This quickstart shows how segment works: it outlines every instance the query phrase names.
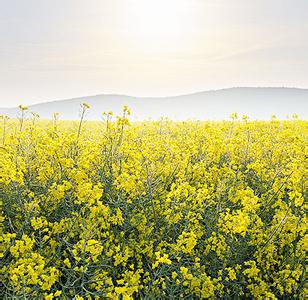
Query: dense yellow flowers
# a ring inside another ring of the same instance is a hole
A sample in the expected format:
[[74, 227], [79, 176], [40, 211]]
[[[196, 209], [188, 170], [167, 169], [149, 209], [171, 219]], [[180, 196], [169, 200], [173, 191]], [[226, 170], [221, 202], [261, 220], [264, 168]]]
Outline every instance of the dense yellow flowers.
[[307, 166], [307, 122], [296, 119], [287, 121], [248, 121], [247, 117], [239, 120], [237, 114], [232, 114], [232, 121], [210, 122], [173, 122], [165, 119], [149, 122], [129, 123], [130, 109], [125, 107], [122, 115], [114, 119], [112, 112], [104, 113], [102, 122], [84, 122], [85, 112], [91, 107], [84, 102], [81, 106], [81, 120], [74, 122], [59, 121], [59, 114], [55, 114], [52, 121], [40, 121], [35, 113], [29, 119], [27, 107], [22, 106], [19, 120], [4, 118], [0, 130], [0, 230], [0, 298], [51, 299], [177, 299], [186, 298], [303, 299], [305, 294], [305, 260], [308, 247], [306, 209], [307, 188], [305, 178]]

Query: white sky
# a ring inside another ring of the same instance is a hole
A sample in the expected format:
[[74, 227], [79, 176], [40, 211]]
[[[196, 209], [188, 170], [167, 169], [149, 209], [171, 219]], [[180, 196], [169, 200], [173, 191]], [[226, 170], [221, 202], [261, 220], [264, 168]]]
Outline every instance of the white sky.
[[107, 0], [0, 0], [0, 107], [10, 107], [21, 103], [30, 104], [45, 101], [105, 93], [112, 93], [142, 96], [155, 96], [174, 95], [204, 90], [238, 86], [284, 86], [308, 88], [308, 0]]

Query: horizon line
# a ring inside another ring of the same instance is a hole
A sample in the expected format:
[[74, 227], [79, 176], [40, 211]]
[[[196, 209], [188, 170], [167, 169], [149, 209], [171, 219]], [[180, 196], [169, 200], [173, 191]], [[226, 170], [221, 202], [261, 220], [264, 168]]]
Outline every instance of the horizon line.
[[[201, 90], [189, 93], [178, 94], [167, 96], [137, 96], [125, 94], [115, 93], [103, 93], [95, 94], [84, 96], [80, 96], [69, 98], [49, 100], [27, 105], [27, 104], [23, 103], [19, 104], [20, 105], [25, 105], [31, 107], [38, 105], [56, 102], [74, 100], [85, 98], [84, 100], [86, 103], [86, 98], [88, 97], [105, 96], [117, 96], [135, 98], [139, 99], [148, 98], [155, 98], [159, 99], [170, 98], [174, 98], [183, 96], [187, 96], [194, 95], [206, 92], [214, 92], [227, 90], [238, 89], [287, 89], [304, 90], [308, 90], [308, 86], [307, 88], [290, 86], [235, 86], [231, 87], [221, 88], [205, 90]], [[7, 107], [0, 107], [0, 109], [13, 109], [18, 107], [18, 105], [17, 106]]]

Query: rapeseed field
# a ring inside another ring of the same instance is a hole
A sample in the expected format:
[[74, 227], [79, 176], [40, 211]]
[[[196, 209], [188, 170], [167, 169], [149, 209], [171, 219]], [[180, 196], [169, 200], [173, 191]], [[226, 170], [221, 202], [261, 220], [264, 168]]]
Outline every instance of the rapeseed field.
[[129, 109], [125, 106], [122, 116], [114, 117], [111, 112], [104, 114], [101, 122], [86, 121], [88, 105], [83, 103], [80, 121], [61, 121], [58, 114], [54, 114], [53, 120], [39, 120], [38, 115], [29, 113], [26, 107], [20, 106], [20, 119], [12, 119], [2, 116], [0, 120], [0, 199], [1, 203], [0, 254], [0, 297], [6, 299], [240, 299], [305, 299], [305, 252], [308, 246], [306, 213], [307, 183], [304, 178], [307, 167], [307, 122], [295, 118], [287, 121], [249, 121], [248, 117], [238, 118], [235, 113], [230, 121], [195, 121], [175, 122], [165, 119], [159, 121], [129, 122]]

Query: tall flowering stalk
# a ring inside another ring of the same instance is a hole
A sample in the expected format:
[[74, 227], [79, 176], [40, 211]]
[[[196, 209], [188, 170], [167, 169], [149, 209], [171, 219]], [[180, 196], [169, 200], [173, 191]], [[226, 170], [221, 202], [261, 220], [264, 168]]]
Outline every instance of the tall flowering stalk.
[[6, 132], [7, 123], [9, 119], [9, 117], [5, 115], [0, 115], [0, 120], [2, 120], [3, 127], [2, 138], [2, 143], [4, 146], [5, 142]]
[[82, 103], [81, 106], [81, 116], [78, 128], [77, 136], [77, 140], [79, 139], [81, 131], [83, 121], [84, 121], [85, 114], [86, 112], [90, 107], [87, 103]]
[[19, 129], [20, 133], [22, 131], [25, 118], [25, 114], [28, 109], [28, 107], [23, 105], [19, 105], [19, 107], [21, 115], [19, 119], [20, 125]]

